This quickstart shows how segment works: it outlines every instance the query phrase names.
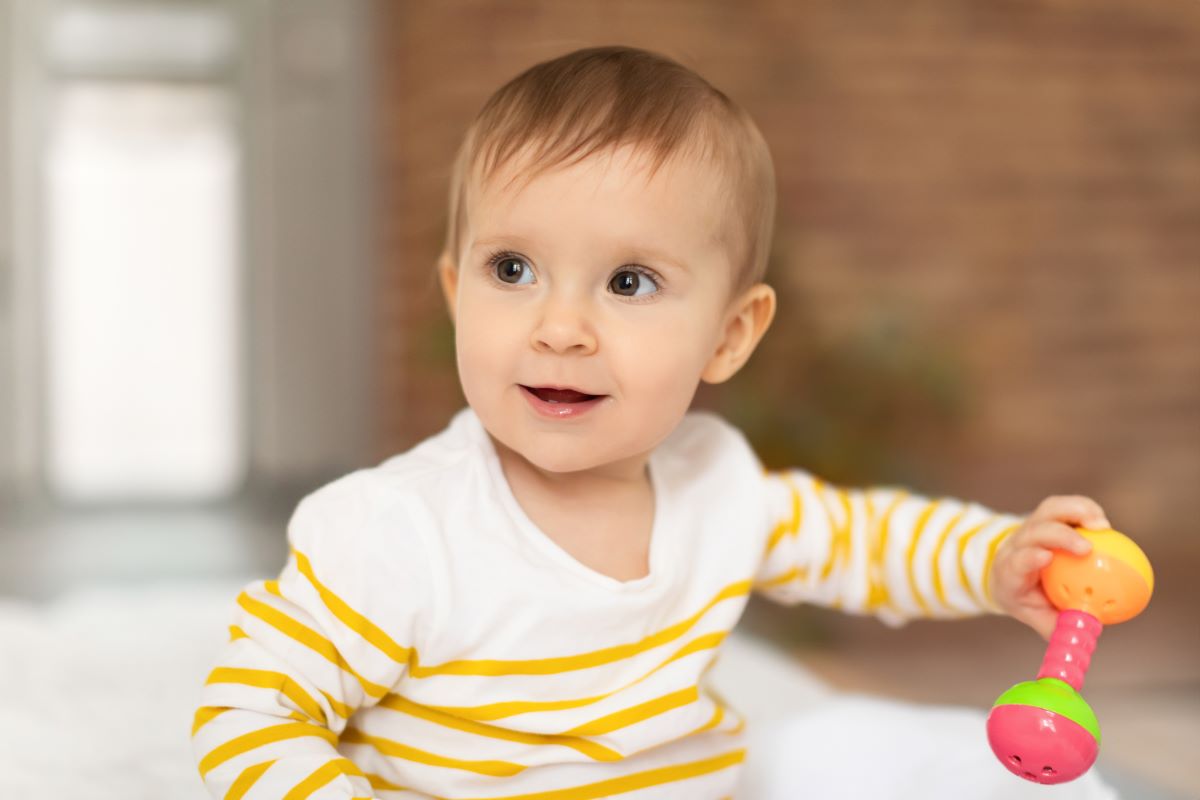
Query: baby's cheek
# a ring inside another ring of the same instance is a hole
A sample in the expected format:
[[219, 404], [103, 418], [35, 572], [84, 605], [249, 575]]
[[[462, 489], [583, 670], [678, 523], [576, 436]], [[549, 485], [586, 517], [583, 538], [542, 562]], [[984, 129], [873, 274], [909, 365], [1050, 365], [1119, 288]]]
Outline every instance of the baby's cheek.
[[699, 382], [699, 377], [706, 361], [694, 346], [681, 345], [680, 340], [684, 334], [678, 333], [674, 336], [666, 336], [661, 341], [661, 346], [648, 346], [629, 353], [625, 360], [629, 364], [626, 382], [631, 388], [635, 387], [639, 396], [656, 401], [668, 413], [682, 414], [688, 408]]
[[469, 402], [475, 403], [482, 394], [499, 389], [504, 384], [514, 384], [517, 376], [506, 376], [505, 371], [511, 363], [511, 356], [504, 355], [509, 350], [504, 347], [502, 335], [481, 335], [476, 331], [459, 331], [456, 337], [456, 358], [459, 377]]

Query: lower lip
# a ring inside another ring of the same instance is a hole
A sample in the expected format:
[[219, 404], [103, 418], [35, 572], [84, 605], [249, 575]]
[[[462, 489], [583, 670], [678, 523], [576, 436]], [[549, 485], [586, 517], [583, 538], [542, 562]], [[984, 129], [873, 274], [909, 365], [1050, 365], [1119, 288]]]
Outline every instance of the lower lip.
[[599, 396], [589, 400], [571, 403], [553, 403], [543, 400], [524, 386], [519, 387], [535, 411], [543, 416], [555, 419], [573, 418], [583, 415], [605, 400], [608, 396]]

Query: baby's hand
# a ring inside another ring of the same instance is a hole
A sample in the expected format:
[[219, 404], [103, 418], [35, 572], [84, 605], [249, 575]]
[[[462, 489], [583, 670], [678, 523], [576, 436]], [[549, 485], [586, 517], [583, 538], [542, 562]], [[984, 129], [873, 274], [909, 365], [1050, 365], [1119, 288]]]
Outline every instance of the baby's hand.
[[1058, 611], [1048, 600], [1040, 587], [1040, 571], [1053, 557], [1052, 548], [1082, 555], [1091, 551], [1091, 543], [1076, 531], [1072, 525], [1090, 529], [1106, 529], [1111, 527], [1101, 507], [1092, 499], [1082, 496], [1051, 496], [1044, 500], [1014, 533], [1002, 542], [994, 559], [990, 576], [992, 598], [1004, 612], [1034, 628], [1046, 641], [1051, 637], [1057, 621]]

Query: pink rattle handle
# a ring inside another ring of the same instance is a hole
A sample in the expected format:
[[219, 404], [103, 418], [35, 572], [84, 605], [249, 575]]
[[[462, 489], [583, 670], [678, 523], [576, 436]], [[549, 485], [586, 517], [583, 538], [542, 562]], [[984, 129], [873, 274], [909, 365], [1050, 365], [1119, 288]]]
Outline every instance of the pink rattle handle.
[[1066, 609], [1059, 612], [1055, 630], [1051, 637], [1037, 678], [1053, 677], [1062, 680], [1079, 692], [1082, 688], [1091, 657], [1103, 628], [1102, 624], [1089, 613], [1073, 609]]

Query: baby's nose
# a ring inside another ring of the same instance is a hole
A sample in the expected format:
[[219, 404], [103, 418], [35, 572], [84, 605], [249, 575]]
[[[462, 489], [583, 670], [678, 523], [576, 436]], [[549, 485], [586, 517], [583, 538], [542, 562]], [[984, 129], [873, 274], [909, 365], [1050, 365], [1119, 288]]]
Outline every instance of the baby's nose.
[[584, 309], [565, 303], [549, 304], [532, 332], [531, 343], [535, 349], [563, 353], [578, 353], [583, 354], [594, 352], [597, 346], [597, 338], [591, 322]]

